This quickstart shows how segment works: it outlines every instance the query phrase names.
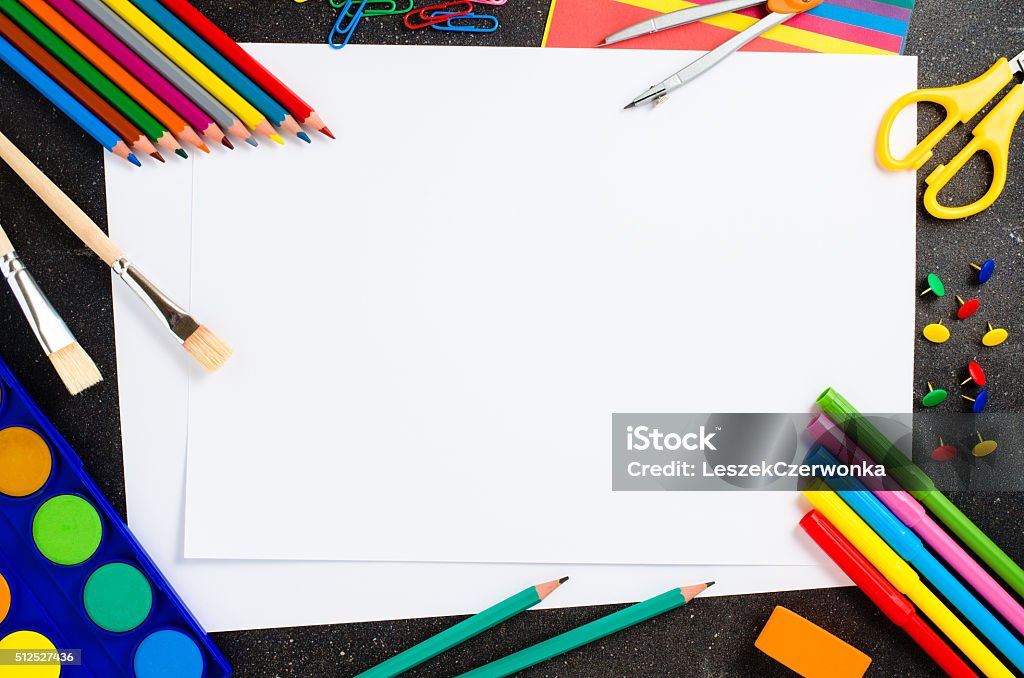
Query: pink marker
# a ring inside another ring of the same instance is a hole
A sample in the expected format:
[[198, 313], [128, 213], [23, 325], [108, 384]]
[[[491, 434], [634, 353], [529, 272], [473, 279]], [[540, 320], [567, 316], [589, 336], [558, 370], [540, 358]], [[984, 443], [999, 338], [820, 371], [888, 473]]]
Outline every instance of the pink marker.
[[[1020, 633], [1024, 635], [1024, 608], [1013, 598], [958, 544], [933, 520], [928, 516], [923, 506], [906, 491], [895, 489], [892, 479], [872, 479], [865, 477], [862, 481], [882, 503], [929, 545]], [[807, 425], [807, 430], [815, 439], [844, 463], [876, 465], [875, 461], [856, 445], [833, 421], [823, 414], [819, 414]]]

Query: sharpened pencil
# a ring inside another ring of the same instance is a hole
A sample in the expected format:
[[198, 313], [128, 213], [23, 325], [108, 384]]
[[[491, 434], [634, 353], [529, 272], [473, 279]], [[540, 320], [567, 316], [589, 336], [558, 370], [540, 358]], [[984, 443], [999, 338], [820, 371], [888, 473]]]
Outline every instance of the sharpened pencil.
[[73, 0], [48, 0], [51, 5], [116, 61], [136, 77], [180, 115], [194, 129], [209, 139], [222, 144], [225, 136], [214, 120], [110, 31], [101, 24]]
[[95, 90], [149, 137], [172, 152], [180, 154], [185, 153], [168, 130], [120, 88], [91, 64], [38, 18], [16, 0], [0, 0], [0, 8], [35, 40], [41, 44], [80, 78]]
[[676, 588], [642, 602], [633, 605], [475, 669], [460, 675], [464, 677], [483, 678], [501, 678], [526, 669], [535, 665], [682, 606], [707, 589], [713, 582]]
[[355, 678], [393, 678], [505, 621], [539, 603], [569, 578], [565, 577], [560, 579], [530, 587], [478, 613], [360, 674]]
[[[242, 123], [218, 100], [195, 81], [101, 0], [74, 0], [87, 12], [189, 98], [212, 118], [220, 128], [253, 146], [259, 144]], [[229, 142], [224, 144], [230, 146]]]
[[124, 20], [220, 101], [240, 119], [246, 126], [267, 136], [276, 142], [283, 144], [283, 140], [261, 113], [239, 94], [138, 8], [128, 0], [102, 0], [106, 5], [112, 9]]
[[129, 72], [45, 0], [18, 0], [59, 36], [167, 128], [169, 133], [189, 143], [206, 152], [210, 152], [196, 133], [180, 116]]
[[105, 124], [121, 137], [138, 152], [149, 155], [162, 162], [164, 161], [149, 139], [144, 136], [141, 131], [110, 105], [9, 19], [5, 14], [0, 13], [0, 35], [8, 40], [45, 73], [68, 92]]
[[330, 138], [335, 138], [318, 113], [307, 103], [240, 46], [229, 36], [186, 0], [161, 0], [163, 5], [176, 14], [178, 18], [209, 43], [270, 95], [284, 106], [287, 111], [301, 124], [315, 129]]
[[102, 146], [114, 154], [140, 167], [142, 163], [131, 152], [127, 143], [51, 78], [47, 75], [5, 39], [0, 36], [0, 60], [2, 60]]

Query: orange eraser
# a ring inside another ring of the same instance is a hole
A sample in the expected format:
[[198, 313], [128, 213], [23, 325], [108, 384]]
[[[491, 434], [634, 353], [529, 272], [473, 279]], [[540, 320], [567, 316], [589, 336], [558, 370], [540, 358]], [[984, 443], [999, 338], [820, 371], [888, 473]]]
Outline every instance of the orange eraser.
[[871, 658], [842, 640], [786, 608], [777, 606], [756, 641], [755, 646], [766, 654], [805, 678], [859, 678], [865, 674], [871, 662]]

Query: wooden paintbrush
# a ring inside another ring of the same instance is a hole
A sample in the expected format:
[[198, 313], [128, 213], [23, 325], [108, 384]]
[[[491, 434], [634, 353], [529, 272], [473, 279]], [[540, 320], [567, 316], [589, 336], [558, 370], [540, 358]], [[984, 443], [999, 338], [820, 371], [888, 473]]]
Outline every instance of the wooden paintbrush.
[[43, 293], [28, 270], [21, 261], [6, 233], [0, 226], [0, 271], [10, 287], [36, 337], [56, 371], [71, 394], [75, 395], [101, 381], [102, 376], [88, 353], [82, 348], [60, 316]]
[[137, 294], [193, 358], [210, 371], [216, 370], [231, 356], [231, 349], [209, 329], [202, 325], [149, 281], [97, 225], [5, 136], [0, 132], [0, 156], [65, 224], [71, 231], [109, 266], [115, 275]]

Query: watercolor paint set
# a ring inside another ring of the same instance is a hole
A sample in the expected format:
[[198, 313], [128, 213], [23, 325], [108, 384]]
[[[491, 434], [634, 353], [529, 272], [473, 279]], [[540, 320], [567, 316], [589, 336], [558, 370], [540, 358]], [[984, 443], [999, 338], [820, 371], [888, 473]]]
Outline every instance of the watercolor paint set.
[[[0, 359], [0, 676], [28, 675], [41, 677], [76, 676], [151, 678], [221, 678], [232, 675], [230, 664], [197, 622], [85, 470], [78, 456], [28, 396], [4, 362]], [[58, 658], [65, 663], [34, 663]]]

